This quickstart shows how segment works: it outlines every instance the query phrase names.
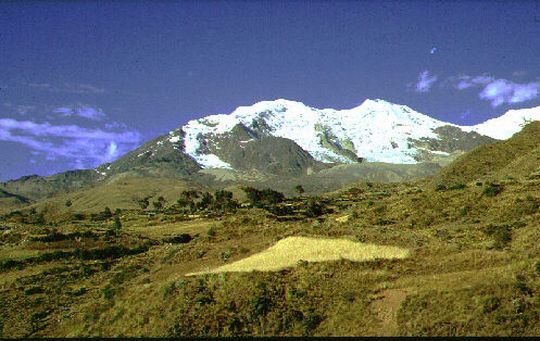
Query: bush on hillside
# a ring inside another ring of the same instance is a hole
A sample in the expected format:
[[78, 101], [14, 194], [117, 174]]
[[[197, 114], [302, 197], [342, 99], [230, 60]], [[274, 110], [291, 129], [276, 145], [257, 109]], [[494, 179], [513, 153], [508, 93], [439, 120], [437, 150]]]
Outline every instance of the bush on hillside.
[[149, 205], [149, 198], [151, 197], [146, 197], [144, 198], [136, 201], [142, 210], [145, 210]]
[[233, 193], [229, 191], [223, 190], [219, 190], [215, 192], [214, 209], [220, 210], [223, 211], [230, 211], [235, 209], [238, 207], [238, 203], [233, 199]]
[[315, 218], [313, 217], [318, 217], [322, 215], [326, 212], [324, 205], [315, 200], [310, 200], [307, 205], [306, 210], [304, 214], [308, 217]]
[[214, 202], [214, 198], [211, 193], [207, 192], [203, 192], [201, 196], [201, 200], [198, 204], [198, 208], [202, 210], [204, 210], [211, 207], [212, 206]]
[[243, 187], [242, 189], [247, 195], [248, 199], [252, 206], [261, 208], [270, 205], [274, 205], [282, 202], [286, 199], [283, 193], [267, 188], [267, 189], [260, 190], [250, 187]]
[[498, 250], [502, 250], [508, 245], [511, 240], [511, 226], [507, 225], [497, 226], [493, 225], [489, 225], [484, 229], [484, 233], [489, 236], [493, 237], [494, 241], [493, 247]]
[[501, 191], [502, 193], [502, 185], [492, 183], [488, 183], [485, 188], [484, 186], [483, 194], [488, 197], [493, 197], [497, 196]]

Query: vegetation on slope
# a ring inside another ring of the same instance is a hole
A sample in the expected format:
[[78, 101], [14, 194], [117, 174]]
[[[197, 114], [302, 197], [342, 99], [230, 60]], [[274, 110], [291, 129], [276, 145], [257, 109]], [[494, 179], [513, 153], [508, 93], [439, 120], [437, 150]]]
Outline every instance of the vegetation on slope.
[[[524, 171], [512, 177], [498, 178], [499, 171], [522, 162], [533, 165], [535, 160], [524, 161], [512, 148], [529, 153], [535, 150], [532, 134], [514, 138], [530, 140], [530, 147], [516, 146], [512, 140], [484, 149], [488, 155], [515, 155], [502, 162], [491, 160], [492, 169], [482, 168], [488, 157], [479, 154], [483, 147], [474, 150], [470, 160], [489, 176], [475, 175], [459, 162], [444, 174], [451, 182], [431, 181], [385, 184], [364, 182], [324, 196], [310, 197], [300, 191], [296, 197], [269, 200], [255, 207], [226, 192], [186, 191], [169, 198], [152, 196], [142, 208], [135, 202], [133, 208], [117, 210], [115, 206], [76, 216], [76, 210], [66, 219], [55, 219], [37, 209], [2, 215], [0, 221], [0, 258], [4, 267], [0, 269], [0, 337], [69, 336], [142, 336], [353, 335], [494, 335], [505, 336], [540, 335], [540, 245], [540, 179]], [[357, 262], [342, 259], [325, 262], [298, 262], [296, 266], [273, 272], [239, 272], [185, 276], [190, 273], [214, 269], [255, 255], [286, 238], [298, 237], [339, 238], [362, 243], [397, 247], [410, 250], [409, 257], [402, 259], [381, 259]], [[63, 208], [68, 212], [78, 204], [75, 200]], [[524, 132], [535, 132], [539, 125], [531, 125]]]

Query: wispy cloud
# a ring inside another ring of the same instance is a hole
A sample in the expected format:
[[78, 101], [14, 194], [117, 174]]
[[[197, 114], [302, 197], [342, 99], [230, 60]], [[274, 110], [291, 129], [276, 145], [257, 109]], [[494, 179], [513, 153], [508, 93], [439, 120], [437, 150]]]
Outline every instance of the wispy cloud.
[[429, 92], [431, 88], [433, 85], [437, 80], [438, 79], [436, 75], [430, 75], [429, 71], [425, 70], [419, 74], [417, 83], [415, 85], [415, 91], [418, 92]]
[[480, 88], [481, 90], [478, 94], [479, 98], [490, 102], [492, 107], [497, 107], [503, 104], [512, 104], [524, 102], [536, 98], [540, 95], [540, 82], [521, 83], [517, 83], [504, 79], [497, 79], [491, 76], [484, 75], [472, 77], [467, 75], [463, 75], [450, 80], [454, 82], [454, 87], [460, 90], [472, 88]]
[[20, 115], [24, 116], [37, 110], [39, 106], [33, 105], [23, 104], [19, 104], [15, 105], [10, 102], [5, 102], [1, 105], [6, 108], [7, 108], [11, 111], [13, 111]]
[[89, 128], [76, 125], [57, 125], [46, 122], [36, 122], [29, 120], [20, 120], [9, 118], [1, 118], [0, 123], [0, 141], [9, 141], [22, 144], [30, 148], [33, 155], [43, 157], [47, 160], [52, 161], [59, 160], [67, 162], [69, 166], [77, 168], [93, 168], [105, 162], [111, 162], [119, 156], [140, 144], [141, 136], [138, 131], [123, 129], [123, 130], [104, 128]]
[[27, 83], [26, 85], [33, 88], [51, 92], [60, 93], [88, 94], [100, 94], [105, 93], [105, 89], [88, 84], [80, 83], [64, 83], [59, 85], [48, 83]]
[[484, 75], [482, 75], [474, 77], [466, 75], [462, 75], [462, 76], [457, 77], [458, 82], [454, 85], [457, 89], [461, 90], [476, 86], [479, 86], [486, 85], [494, 81], [494, 78], [490, 76]]
[[67, 117], [76, 116], [91, 120], [100, 121], [107, 117], [106, 116], [102, 109], [93, 107], [86, 105], [82, 105], [78, 104], [76, 105], [66, 106], [57, 108], [53, 110], [53, 113], [61, 114], [62, 116]]

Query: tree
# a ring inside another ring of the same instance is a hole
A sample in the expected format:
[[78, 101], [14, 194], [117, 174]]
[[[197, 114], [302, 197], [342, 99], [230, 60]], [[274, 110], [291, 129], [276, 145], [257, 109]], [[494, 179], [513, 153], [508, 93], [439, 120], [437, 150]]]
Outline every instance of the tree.
[[311, 218], [317, 217], [325, 213], [325, 210], [323, 205], [314, 200], [310, 200], [310, 201], [307, 206], [305, 214], [308, 217], [313, 217]]
[[215, 208], [223, 211], [226, 210], [234, 209], [237, 207], [237, 203], [233, 199], [233, 193], [229, 191], [223, 190], [219, 190], [215, 192], [215, 199], [214, 206]]
[[281, 193], [268, 188], [266, 189], [260, 190], [250, 187], [243, 187], [242, 189], [246, 194], [251, 204], [256, 207], [263, 207], [267, 205], [274, 205], [284, 201], [285, 196]]
[[199, 192], [195, 190], [184, 190], [181, 195], [185, 198], [185, 199], [190, 200], [196, 199], [200, 197]]
[[299, 184], [294, 187], [296, 188], [294, 188], [297, 193], [301, 195], [305, 192], [304, 188]]
[[113, 214], [110, 208], [108, 206], [104, 208], [104, 209], [101, 213], [102, 218], [104, 219], [108, 219], [112, 217], [113, 215]]
[[199, 208], [203, 210], [212, 206], [214, 199], [211, 193], [207, 192], [203, 192], [201, 197], [201, 201], [199, 203]]
[[145, 197], [145, 198], [138, 200], [137, 201], [137, 202], [142, 210], [145, 210], [149, 205], [149, 198], [151, 197]]
[[120, 230], [122, 226], [120, 218], [118, 215], [115, 215], [114, 220], [114, 225], [115, 229]]
[[153, 204], [154, 210], [159, 211], [163, 208], [163, 206], [162, 202], [158, 201], [153, 201]]

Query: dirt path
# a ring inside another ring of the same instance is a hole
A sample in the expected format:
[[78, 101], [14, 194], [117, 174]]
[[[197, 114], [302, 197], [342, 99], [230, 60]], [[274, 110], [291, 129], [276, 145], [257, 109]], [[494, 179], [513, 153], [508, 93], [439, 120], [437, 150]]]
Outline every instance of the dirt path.
[[372, 308], [381, 321], [381, 331], [380, 336], [396, 336], [398, 331], [397, 314], [402, 302], [406, 299], [408, 293], [403, 289], [386, 289], [381, 292], [378, 299], [372, 303]]

